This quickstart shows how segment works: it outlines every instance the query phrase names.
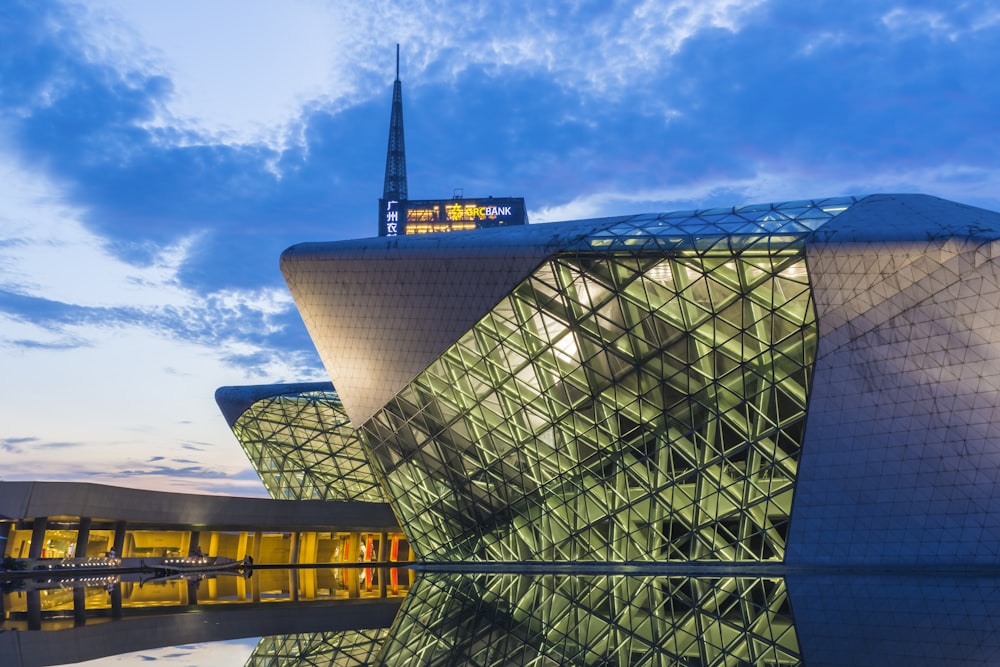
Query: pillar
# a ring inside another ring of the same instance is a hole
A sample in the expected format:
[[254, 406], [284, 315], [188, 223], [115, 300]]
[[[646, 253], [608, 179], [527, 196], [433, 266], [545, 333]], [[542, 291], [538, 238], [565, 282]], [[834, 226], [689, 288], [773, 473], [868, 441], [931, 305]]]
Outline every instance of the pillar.
[[73, 606], [74, 626], [82, 626], [86, 624], [86, 589], [78, 586], [73, 589]]
[[8, 522], [4, 522], [0, 524], [0, 546], [4, 547], [0, 549], [0, 556], [4, 557], [14, 555], [9, 552], [9, 537], [13, 524]]
[[385, 531], [379, 534], [379, 543], [378, 556], [377, 560], [381, 563], [387, 562], [388, 558], [388, 535]]
[[74, 554], [78, 558], [83, 558], [87, 557], [87, 547], [89, 543], [89, 539], [92, 521], [90, 517], [81, 517], [77, 534], [76, 544]]
[[[118, 521], [115, 525], [115, 531], [113, 545], [113, 549], [119, 558], [124, 556], [124, 546], [126, 534], [126, 521]], [[119, 590], [118, 597], [120, 606], [121, 594]]]
[[31, 542], [29, 549], [28, 558], [41, 558], [43, 549], [45, 545], [44, 541], [47, 524], [47, 517], [36, 517], [34, 521], [32, 533]]
[[251, 558], [255, 564], [260, 562], [263, 538], [263, 534], [262, 531], [254, 531], [252, 538]]
[[109, 592], [111, 600], [111, 614], [112, 618], [122, 618], [122, 592], [120, 583], [116, 583], [110, 590]]
[[41, 630], [41, 615], [40, 590], [30, 590], [26, 592], [27, 619], [29, 630]]
[[205, 555], [212, 556], [220, 556], [219, 551], [220, 547], [219, 544], [220, 540], [218, 531], [214, 531], [210, 533], [210, 538], [208, 550]]
[[360, 576], [361, 568], [348, 566], [348, 567], [344, 568], [344, 575], [349, 598], [360, 598]]
[[194, 530], [190, 531], [189, 542], [187, 553], [189, 555], [193, 554], [199, 547], [200, 535], [200, 531]]

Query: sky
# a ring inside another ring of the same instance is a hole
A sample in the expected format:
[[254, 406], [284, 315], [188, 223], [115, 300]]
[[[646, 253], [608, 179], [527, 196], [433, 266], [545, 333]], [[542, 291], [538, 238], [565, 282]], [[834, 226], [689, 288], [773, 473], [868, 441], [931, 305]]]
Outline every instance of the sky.
[[568, 1], [559, 3], [347, 0], [2, 0], [0, 9], [0, 479], [70, 480], [173, 491], [252, 496], [267, 495], [213, 402], [217, 386], [328, 379], [277, 268], [280, 252], [292, 244], [374, 236], [385, 163], [396, 44], [400, 44], [409, 193], [412, 198], [445, 198], [461, 187], [467, 196], [524, 196], [532, 223], [615, 215], [884, 192], [920, 192], [1000, 211], [1000, 6], [993, 0], [942, 2], [863, 0], [748, 0]]

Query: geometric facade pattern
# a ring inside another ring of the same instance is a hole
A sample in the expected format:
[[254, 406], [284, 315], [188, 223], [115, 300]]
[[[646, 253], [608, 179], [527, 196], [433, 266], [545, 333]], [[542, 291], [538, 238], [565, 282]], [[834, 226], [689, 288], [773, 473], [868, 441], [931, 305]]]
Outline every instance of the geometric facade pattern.
[[[222, 387], [215, 396], [239, 442], [272, 499], [386, 502], [355, 430], [345, 412], [337, 394], [328, 382], [297, 385], [272, 385], [261, 387]], [[255, 391], [248, 401], [247, 391]]]
[[803, 665], [784, 581], [779, 578], [711, 578], [488, 574], [482, 575], [427, 573], [422, 573], [400, 610], [377, 664], [397, 667], [449, 665], [595, 665], [644, 667], [674, 665]]
[[[821, 236], [808, 249], [818, 315], [825, 325], [818, 352], [816, 381], [807, 424], [807, 465], [800, 479], [793, 557], [828, 563], [914, 563], [925, 562], [992, 564], [1000, 562], [1000, 235], [1000, 221], [981, 216], [958, 218], [954, 214], [938, 217], [952, 223], [909, 243], [876, 243], [859, 221], [839, 233], [853, 237], [851, 244]], [[873, 205], [867, 217], [878, 219], [883, 233], [898, 237], [914, 220]]]
[[544, 559], [577, 561], [776, 560], [783, 558], [816, 339], [816, 328], [802, 248], [797, 235], [736, 248], [728, 237], [672, 257], [644, 251], [563, 254], [549, 259], [363, 427], [374, 459], [407, 533], [423, 561]]
[[375, 629], [268, 636], [262, 638], [244, 667], [364, 667], [373, 664], [388, 634], [388, 629]]
[[489, 230], [422, 239], [368, 240], [295, 246], [282, 255], [282, 270], [323, 361], [334, 378], [344, 377], [345, 408], [361, 432], [373, 465], [419, 560], [442, 563], [471, 561], [622, 562], [700, 561], [871, 564], [1000, 564], [1000, 214], [921, 195], [873, 195]]

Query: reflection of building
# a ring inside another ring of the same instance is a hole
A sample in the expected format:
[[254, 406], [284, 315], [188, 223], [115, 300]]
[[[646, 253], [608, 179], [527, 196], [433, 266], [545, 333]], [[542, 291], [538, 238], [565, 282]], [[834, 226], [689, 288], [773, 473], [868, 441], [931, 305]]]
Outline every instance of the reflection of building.
[[392, 236], [456, 231], [527, 224], [528, 218], [523, 198], [470, 198], [458, 197], [448, 200], [408, 200], [401, 82], [399, 78], [399, 48], [397, 44], [396, 77], [394, 82], [383, 194], [379, 202], [379, 236]]
[[[301, 664], [293, 660], [294, 637], [323, 638], [349, 658], [364, 654], [366, 636], [378, 643], [394, 619], [410, 581], [404, 571], [397, 591], [379, 586], [351, 595], [331, 581], [337, 571], [356, 581], [366, 570], [305, 568], [296, 570], [256, 570], [251, 578], [215, 576], [206, 579], [139, 582], [139, 577], [106, 585], [92, 581], [95, 577], [51, 583], [51, 588], [37, 590], [32, 582], [5, 586], [0, 598], [6, 617], [0, 636], [0, 663], [5, 667], [37, 667], [72, 664], [120, 654], [161, 647], [279, 634], [290, 638], [286, 643], [267, 637], [252, 665], [312, 665], [307, 654]], [[268, 647], [283, 647], [282, 662], [265, 663]], [[336, 656], [319, 645], [300, 643], [303, 648], [312, 648], [313, 655]], [[347, 661], [328, 664], [370, 664]]]
[[991, 453], [1000, 434], [994, 414], [1000, 395], [1000, 215], [919, 195], [883, 195], [617, 218], [423, 237], [296, 245], [282, 256], [282, 270], [351, 421], [361, 429], [374, 466], [419, 559], [430, 561], [780, 561], [800, 563], [998, 562], [1000, 500], [992, 483], [1000, 466]]
[[386, 502], [361, 445], [359, 435], [350, 422], [331, 383], [223, 387], [216, 391], [217, 403], [271, 497], [277, 499]]
[[294, 667], [310, 665], [322, 665], [332, 667], [360, 667], [374, 664], [389, 632], [384, 629], [365, 629], [350, 631], [309, 633], [263, 637], [246, 663], [246, 667]]
[[481, 575], [423, 573], [402, 606], [378, 664], [395, 666], [444, 665], [804, 665], [783, 579], [658, 577], [486, 574]]

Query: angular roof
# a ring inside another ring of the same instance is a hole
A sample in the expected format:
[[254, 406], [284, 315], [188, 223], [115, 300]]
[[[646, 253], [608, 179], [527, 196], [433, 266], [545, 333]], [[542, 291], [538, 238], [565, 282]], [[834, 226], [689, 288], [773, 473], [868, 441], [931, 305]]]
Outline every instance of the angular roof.
[[259, 400], [271, 397], [321, 391], [333, 391], [333, 386], [331, 382], [312, 382], [277, 384], [233, 386], [219, 387], [215, 393], [215, 399], [228, 425], [232, 428], [249, 407]]
[[550, 255], [559, 252], [635, 252], [656, 250], [668, 253], [723, 244], [739, 246], [924, 241], [930, 238], [953, 237], [984, 242], [1000, 238], [1000, 214], [925, 195], [869, 195], [629, 216], [467, 232], [294, 245], [283, 253], [280, 266], [305, 322], [353, 423], [363, 424]]

